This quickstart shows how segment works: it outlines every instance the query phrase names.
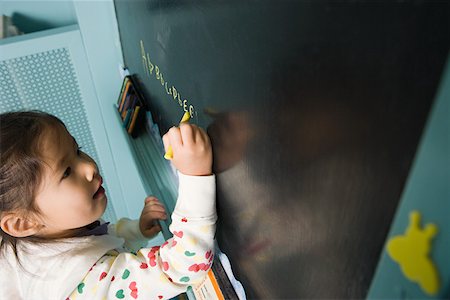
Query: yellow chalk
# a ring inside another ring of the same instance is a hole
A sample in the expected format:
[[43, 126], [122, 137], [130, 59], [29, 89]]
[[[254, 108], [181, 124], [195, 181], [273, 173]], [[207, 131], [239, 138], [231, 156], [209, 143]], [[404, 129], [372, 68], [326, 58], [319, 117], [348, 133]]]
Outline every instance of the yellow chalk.
[[165, 154], [164, 157], [166, 160], [170, 160], [173, 159], [173, 151], [171, 146], [169, 144], [168, 149]]
[[[173, 159], [173, 150], [171, 146], [169, 145], [167, 150], [164, 156], [165, 159], [169, 160]], [[180, 122], [180, 124], [184, 123], [189, 121], [191, 117], [189, 112], [185, 112]]]
[[185, 112], [180, 122], [180, 124], [185, 122], [189, 121], [191, 117], [189, 112]]

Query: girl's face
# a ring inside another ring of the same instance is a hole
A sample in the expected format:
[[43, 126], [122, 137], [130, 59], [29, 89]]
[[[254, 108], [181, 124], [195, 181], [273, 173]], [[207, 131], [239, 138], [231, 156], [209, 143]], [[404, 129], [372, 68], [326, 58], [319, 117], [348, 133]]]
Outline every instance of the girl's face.
[[96, 163], [86, 154], [81, 151], [75, 140], [64, 127], [59, 125], [52, 130], [48, 130], [42, 137], [41, 150], [45, 162], [42, 182], [37, 190], [35, 201], [40, 212], [39, 217], [42, 228], [37, 235], [43, 237], [63, 237], [74, 236], [80, 231], [80, 227], [86, 226], [101, 217], [106, 208], [107, 200], [102, 184], [102, 179], [98, 171]]

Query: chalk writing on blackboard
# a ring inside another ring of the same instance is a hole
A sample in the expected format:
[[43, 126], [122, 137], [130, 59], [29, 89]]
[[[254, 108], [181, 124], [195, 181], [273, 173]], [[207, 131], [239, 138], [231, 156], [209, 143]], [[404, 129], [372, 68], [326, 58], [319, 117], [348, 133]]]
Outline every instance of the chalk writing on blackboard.
[[142, 40], [140, 40], [140, 45], [142, 62], [146, 75], [159, 81], [161, 85], [165, 90], [166, 94], [171, 96], [170, 99], [176, 102], [185, 112], [189, 112], [192, 119], [197, 115], [197, 111], [196, 111], [194, 106], [190, 104], [189, 99], [183, 99], [179, 90], [174, 86], [169, 84], [164, 78], [163, 74], [158, 66], [151, 61], [149, 53], [145, 49], [144, 44]]

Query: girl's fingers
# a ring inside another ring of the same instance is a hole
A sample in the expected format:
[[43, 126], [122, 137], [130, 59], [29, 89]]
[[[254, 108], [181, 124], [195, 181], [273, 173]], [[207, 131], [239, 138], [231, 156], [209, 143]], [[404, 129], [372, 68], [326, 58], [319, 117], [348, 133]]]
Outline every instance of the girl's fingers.
[[155, 225], [151, 227], [149, 228], [151, 229], [148, 229], [143, 232], [144, 236], [148, 237], [152, 237], [156, 235], [160, 230], [161, 232], [161, 226], [159, 225]]
[[159, 212], [153, 211], [145, 215], [145, 216], [149, 221], [151, 224], [155, 219], [162, 220], [166, 220], [167, 218], [167, 214], [164, 212]]
[[152, 196], [149, 196], [145, 198], [145, 203], [148, 203], [152, 201], [152, 202], [156, 202], [159, 203], [159, 201], [156, 197]]
[[144, 207], [143, 214], [154, 211], [159, 212], [165, 212], [165, 207], [161, 204], [149, 204]]
[[183, 141], [182, 136], [180, 130], [181, 129], [177, 127], [173, 127], [168, 131], [167, 136], [168, 134], [169, 145], [171, 145], [173, 149], [174, 148], [178, 148], [178, 147], [183, 145]]
[[170, 144], [168, 133], [167, 133], [162, 137], [164, 138], [162, 138], [165, 151], [167, 152]]
[[157, 215], [162, 215], [167, 216], [167, 214], [165, 210], [164, 209], [160, 209], [158, 210], [154, 210], [146, 211], [143, 213], [143, 217], [148, 218], [152, 218]]
[[193, 144], [195, 143], [195, 139], [196, 131], [198, 131], [195, 125], [185, 123], [180, 125], [180, 131], [183, 141], [184, 144], [188, 146]]
[[207, 145], [209, 144], [209, 138], [207, 134], [204, 130], [198, 130], [198, 140], [204, 141], [202, 142]]

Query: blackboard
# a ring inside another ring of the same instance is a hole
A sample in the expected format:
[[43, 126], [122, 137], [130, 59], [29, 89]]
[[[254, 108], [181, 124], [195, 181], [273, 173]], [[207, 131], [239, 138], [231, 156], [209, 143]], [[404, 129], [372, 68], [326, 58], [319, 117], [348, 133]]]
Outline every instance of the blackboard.
[[126, 65], [139, 81], [151, 110], [163, 133], [178, 122], [185, 110], [192, 113], [194, 123], [207, 129], [213, 143], [218, 189], [217, 196], [219, 216], [218, 245], [230, 258], [235, 275], [243, 284], [249, 298], [283, 299], [290, 298], [362, 298], [367, 294], [380, 254], [413, 160], [436, 90], [449, 49], [449, 3], [445, 1], [384, 2], [232, 1], [148, 1], [115, 1], [121, 41]]

